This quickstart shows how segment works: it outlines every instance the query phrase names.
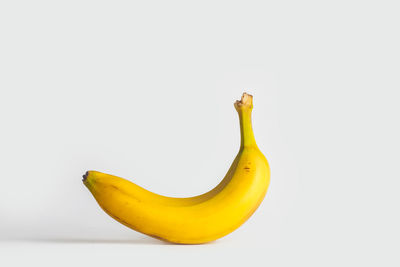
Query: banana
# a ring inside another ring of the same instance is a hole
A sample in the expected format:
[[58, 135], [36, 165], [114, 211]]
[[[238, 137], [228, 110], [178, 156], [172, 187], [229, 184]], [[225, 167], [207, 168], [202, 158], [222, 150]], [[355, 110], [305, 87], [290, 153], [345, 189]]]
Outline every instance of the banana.
[[270, 181], [270, 170], [268, 162], [256, 144], [251, 123], [251, 113], [253, 106], [253, 96], [244, 93], [241, 99], [233, 103], [239, 115], [241, 138], [241, 143], [239, 151], [224, 179], [214, 188], [208, 192], [197, 196], [185, 198], [166, 197], [149, 191], [123, 178], [95, 171], [87, 171], [83, 177], [83, 182], [90, 191], [102, 209], [113, 218], [129, 228], [150, 236], [166, 241], [183, 244], [199, 244], [209, 242], [222, 237], [232, 232], [245, 222], [254, 212], [265, 197]]

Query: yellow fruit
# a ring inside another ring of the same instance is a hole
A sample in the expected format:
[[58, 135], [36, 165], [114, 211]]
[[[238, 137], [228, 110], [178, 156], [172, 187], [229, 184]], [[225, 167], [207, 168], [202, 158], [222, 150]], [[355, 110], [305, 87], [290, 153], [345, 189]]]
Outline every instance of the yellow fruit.
[[254, 137], [251, 124], [251, 113], [253, 106], [251, 95], [244, 93], [240, 101], [236, 101], [234, 105], [239, 115], [241, 135], [241, 143], [240, 150], [223, 180], [212, 190], [201, 195], [187, 198], [180, 198], [168, 197], [153, 193], [125, 179], [111, 175], [93, 171], [86, 172], [83, 181], [103, 210], [117, 221], [135, 230], [153, 237], [175, 243], [190, 244], [197, 244], [212, 241], [222, 237], [235, 230], [249, 218], [261, 203], [267, 191], [270, 180], [270, 169], [266, 159], [257, 146]]

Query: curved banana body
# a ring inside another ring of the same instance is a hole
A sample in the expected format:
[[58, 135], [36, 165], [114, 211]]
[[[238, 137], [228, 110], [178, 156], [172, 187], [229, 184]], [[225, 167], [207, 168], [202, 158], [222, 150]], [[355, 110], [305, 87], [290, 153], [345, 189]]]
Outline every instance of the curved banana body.
[[153, 237], [175, 243], [196, 244], [212, 241], [222, 237], [235, 230], [249, 218], [261, 203], [267, 191], [270, 180], [270, 170], [267, 160], [256, 145], [251, 125], [252, 95], [243, 94], [242, 99], [234, 104], [239, 115], [241, 134], [241, 146], [239, 152], [223, 180], [212, 190], [202, 195], [186, 198], [180, 198], [168, 197], [153, 193], [129, 181], [119, 177], [94, 171], [88, 171], [84, 176], [83, 181], [103, 210], [116, 220], [130, 228]]

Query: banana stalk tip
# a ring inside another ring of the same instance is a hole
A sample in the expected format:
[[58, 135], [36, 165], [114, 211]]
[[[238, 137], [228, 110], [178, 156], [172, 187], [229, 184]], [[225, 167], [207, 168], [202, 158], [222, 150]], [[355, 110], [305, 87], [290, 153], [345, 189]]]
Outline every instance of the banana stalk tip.
[[253, 106], [253, 96], [245, 92], [242, 95], [241, 100], [237, 100], [234, 104], [237, 109], [244, 107], [247, 107], [252, 108]]

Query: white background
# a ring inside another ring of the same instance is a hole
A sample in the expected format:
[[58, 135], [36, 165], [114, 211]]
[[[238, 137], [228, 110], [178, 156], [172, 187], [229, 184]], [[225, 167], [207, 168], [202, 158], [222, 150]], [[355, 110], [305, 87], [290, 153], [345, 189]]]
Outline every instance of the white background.
[[[201, 266], [399, 266], [400, 143], [399, 113], [400, 68], [399, 1], [281, 1], [0, 1], [0, 8], [0, 182], [0, 265], [5, 266], [144, 266], [148, 265]], [[81, 174], [92, 169], [125, 177], [152, 191], [171, 196], [190, 196], [208, 191], [221, 180], [239, 148], [239, 124], [233, 103], [245, 91], [254, 94], [253, 124], [257, 143], [270, 162], [272, 172], [270, 189], [262, 205], [247, 223], [230, 235], [210, 244], [191, 246], [170, 245], [137, 233], [117, 223], [101, 210], [81, 181]]]

